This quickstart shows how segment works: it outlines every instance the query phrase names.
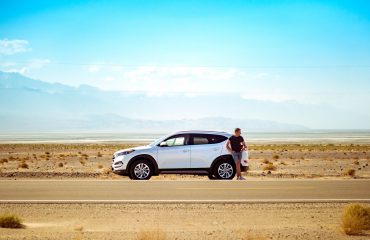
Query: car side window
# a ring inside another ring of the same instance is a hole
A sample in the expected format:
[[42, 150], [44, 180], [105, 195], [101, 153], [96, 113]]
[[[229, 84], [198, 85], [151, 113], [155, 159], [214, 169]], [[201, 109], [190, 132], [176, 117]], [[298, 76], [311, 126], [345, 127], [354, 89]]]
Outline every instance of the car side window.
[[161, 142], [161, 143], [157, 145], [161, 147], [166, 147], [181, 146], [188, 145], [189, 143], [189, 136], [186, 134], [177, 134], [179, 135], [174, 135], [169, 137]]
[[171, 147], [172, 146], [181, 146], [185, 145], [185, 137], [183, 136], [179, 137], [178, 137], [167, 139], [166, 142], [167, 146]]
[[207, 137], [203, 136], [194, 136], [193, 139], [193, 145], [208, 144], [209, 144], [209, 141]]

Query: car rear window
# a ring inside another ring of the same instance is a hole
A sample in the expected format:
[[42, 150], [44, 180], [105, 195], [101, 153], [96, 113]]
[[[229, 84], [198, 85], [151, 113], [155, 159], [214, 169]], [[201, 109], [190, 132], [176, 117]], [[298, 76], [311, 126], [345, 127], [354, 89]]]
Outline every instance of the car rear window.
[[193, 144], [195, 145], [204, 144], [208, 144], [209, 142], [208, 138], [204, 136], [194, 136], [193, 139]]
[[211, 143], [219, 143], [224, 141], [227, 140], [227, 137], [220, 135], [208, 135], [210, 136], [209, 141]]
[[221, 135], [209, 134], [192, 134], [192, 143], [193, 145], [210, 144], [214, 144], [222, 142], [226, 140], [228, 138], [226, 137]]

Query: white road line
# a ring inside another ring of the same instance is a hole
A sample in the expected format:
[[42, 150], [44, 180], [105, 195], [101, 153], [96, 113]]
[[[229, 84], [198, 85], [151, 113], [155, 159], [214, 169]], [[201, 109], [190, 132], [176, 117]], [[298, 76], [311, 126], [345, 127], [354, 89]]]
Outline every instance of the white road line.
[[57, 200], [53, 199], [49, 200], [39, 200], [31, 199], [29, 200], [0, 200], [0, 204], [13, 203], [25, 204], [28, 203], [44, 203], [57, 204], [80, 203], [127, 203], [125, 204], [134, 203], [144, 203], [174, 203], [178, 204], [185, 203], [207, 203], [211, 204], [213, 203], [217, 204], [228, 203], [234, 203], [238, 204], [249, 203], [329, 203], [362, 202], [370, 202], [370, 199], [247, 199], [221, 200], [217, 199], [213, 200], [186, 200], [188, 199], [180, 200], [137, 200], [139, 199], [131, 200], [74, 200]]
[[222, 190], [226, 190], [224, 191], [231, 190], [293, 190], [312, 189], [316, 189], [316, 187], [307, 187], [303, 186], [291, 187], [268, 187], [263, 186], [259, 187], [179, 187], [174, 189], [179, 190], [217, 190], [215, 191]]

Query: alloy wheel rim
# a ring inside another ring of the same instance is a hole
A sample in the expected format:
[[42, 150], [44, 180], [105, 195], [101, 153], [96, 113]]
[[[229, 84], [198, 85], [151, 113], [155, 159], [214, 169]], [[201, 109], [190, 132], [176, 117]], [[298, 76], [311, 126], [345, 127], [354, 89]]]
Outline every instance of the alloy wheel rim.
[[148, 177], [149, 173], [150, 173], [150, 169], [148, 165], [144, 163], [139, 163], [139, 164], [135, 166], [134, 171], [135, 176], [140, 179], [144, 179], [144, 178]]
[[229, 178], [231, 177], [233, 173], [233, 169], [231, 165], [232, 164], [226, 163], [222, 163], [218, 168], [218, 173], [221, 178]]

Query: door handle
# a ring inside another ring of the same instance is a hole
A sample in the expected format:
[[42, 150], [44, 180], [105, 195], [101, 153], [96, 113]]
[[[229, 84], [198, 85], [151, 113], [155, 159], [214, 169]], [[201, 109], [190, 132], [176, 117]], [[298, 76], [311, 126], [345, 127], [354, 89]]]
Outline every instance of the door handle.
[[183, 152], [189, 152], [189, 150], [185, 149], [184, 148]]
[[214, 152], [215, 151], [219, 150], [219, 148], [213, 148]]

